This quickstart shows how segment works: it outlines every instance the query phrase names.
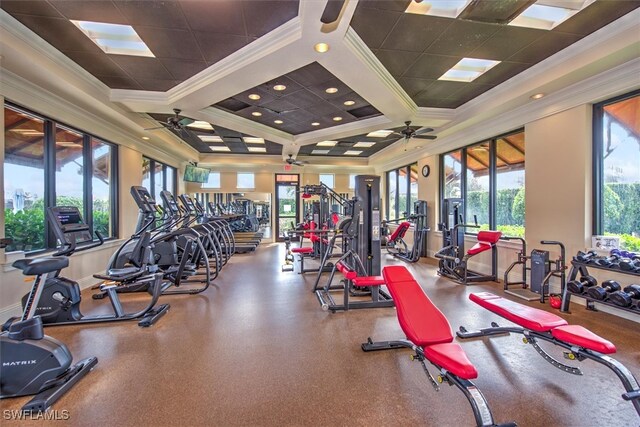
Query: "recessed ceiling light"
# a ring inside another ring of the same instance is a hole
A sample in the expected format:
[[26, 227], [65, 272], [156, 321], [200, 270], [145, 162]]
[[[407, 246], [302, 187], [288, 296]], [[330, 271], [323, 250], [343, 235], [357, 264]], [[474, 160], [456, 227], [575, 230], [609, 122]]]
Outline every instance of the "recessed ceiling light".
[[273, 121], [275, 122], [273, 123], [278, 124], [283, 124], [283, 121], [278, 119]]
[[266, 152], [266, 148], [264, 147], [249, 147], [247, 148], [249, 152]]
[[206, 143], [213, 142], [223, 142], [223, 140], [220, 136], [208, 135], [198, 135], [199, 139], [200, 139], [204, 142], [208, 142]]
[[322, 42], [314, 45], [314, 50], [319, 53], [324, 53], [328, 51], [329, 49], [329, 45], [326, 43]]
[[337, 117], [333, 117], [333, 121], [337, 121], [336, 122], [343, 120], [343, 118], [339, 116], [335, 116]]
[[195, 121], [188, 125], [187, 124], [188, 127], [201, 129], [206, 130], [213, 130], [213, 128], [211, 124], [207, 122], [203, 121]]
[[262, 113], [257, 111], [255, 111], [251, 113], [252, 115], [253, 116], [258, 117], [262, 116]]
[[312, 122], [311, 125], [314, 126], [318, 126], [321, 124], [318, 122]]
[[150, 138], [146, 136], [142, 136], [142, 139], [145, 140], [149, 140]]
[[441, 76], [438, 80], [465, 82], [471, 82], [501, 62], [499, 61], [471, 58], [463, 58], [453, 67]]
[[327, 154], [331, 151], [329, 150], [312, 150], [311, 154]]
[[261, 99], [261, 96], [257, 94], [250, 94], [249, 93], [248, 98], [252, 100], [257, 100]]
[[286, 86], [281, 84], [278, 84], [273, 86], [273, 89], [277, 91], [284, 91], [286, 88]]
[[390, 134], [394, 132], [391, 130], [377, 130], [379, 131], [374, 131], [369, 133], [366, 135], [367, 137], [384, 138], [390, 135]]
[[243, 139], [245, 143], [260, 144], [264, 144], [264, 140], [263, 138], [253, 137], [245, 136], [247, 137], [243, 137]]
[[319, 146], [332, 147], [336, 145], [337, 143], [337, 141], [334, 141], [328, 140], [326, 141], [319, 142], [315, 145]]
[[440, 0], [420, 0], [422, 1], [412, 0], [405, 12], [406, 13], [444, 17], [451, 18], [456, 18], [467, 6], [472, 0], [448, 0], [444, 1]]
[[325, 92], [329, 94], [333, 94], [338, 92], [338, 88], [332, 87], [328, 87], [330, 88], [325, 89]]
[[358, 142], [352, 147], [357, 148], [368, 148], [373, 146], [374, 144], [375, 146], [375, 142], [370, 142], [360, 141], [362, 142]]
[[131, 26], [115, 24], [86, 21], [82, 21], [70, 20], [78, 28], [107, 54], [114, 54], [149, 57], [156, 57], [142, 40]]
[[364, 151], [356, 150], [349, 150], [345, 151], [344, 155], [359, 155]]
[[220, 152], [229, 152], [231, 151], [229, 147], [225, 146], [210, 146], [211, 151]]
[[565, 1], [538, 1], [527, 8], [519, 15], [511, 21], [508, 25], [533, 28], [537, 29], [550, 30], [554, 28], [594, 2], [596, 0], [581, 0], [569, 2]]
[[343, 103], [346, 106], [351, 106], [355, 104], [355, 101], [351, 100], [348, 100]]
[[536, 100], [543, 98], [546, 95], [543, 93], [538, 93], [531, 96], [530, 97], [531, 99]]

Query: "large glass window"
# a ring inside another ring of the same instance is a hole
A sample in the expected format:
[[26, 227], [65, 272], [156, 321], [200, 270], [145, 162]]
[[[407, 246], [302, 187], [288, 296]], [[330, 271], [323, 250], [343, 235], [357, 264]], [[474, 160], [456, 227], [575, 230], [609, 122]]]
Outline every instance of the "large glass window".
[[410, 198], [408, 202], [408, 207], [412, 207], [414, 202], [418, 200], [418, 164], [417, 163], [410, 165]]
[[417, 163], [416, 163], [387, 172], [387, 190], [386, 194], [387, 210], [387, 219], [392, 220], [405, 217], [411, 211], [412, 207], [418, 196], [417, 185], [418, 174], [417, 169]]
[[160, 199], [160, 194], [163, 190], [169, 191], [175, 195], [176, 191], [176, 169], [163, 163], [153, 159], [143, 157], [142, 165], [143, 173], [142, 186], [148, 189], [152, 197], [158, 202]]
[[349, 177], [349, 181], [348, 188], [351, 189], [355, 189], [355, 180], [356, 174], [350, 174]]
[[202, 184], [201, 188], [212, 188], [217, 189], [221, 188], [221, 177], [220, 172], [210, 172], [208, 178], [207, 182]]
[[[476, 218], [480, 229], [501, 230], [506, 236], [524, 237], [525, 227], [525, 187], [524, 176], [525, 154], [525, 133], [520, 130], [465, 147], [441, 156], [442, 183], [441, 194], [443, 198], [460, 198], [464, 199], [465, 221], [472, 224]], [[468, 229], [469, 232], [474, 232], [478, 229]]]
[[396, 170], [392, 170], [387, 173], [387, 219], [392, 220], [398, 218], [397, 209], [397, 175], [398, 175]]
[[595, 169], [594, 196], [594, 234], [619, 235], [622, 248], [632, 251], [640, 251], [640, 90], [599, 104], [594, 106], [594, 165]]
[[255, 178], [254, 173], [237, 173], [237, 188], [240, 189], [254, 189], [255, 187]]
[[47, 233], [45, 210], [47, 206], [71, 205], [78, 207], [83, 214], [85, 222], [107, 238], [116, 236], [114, 199], [116, 186], [114, 171], [117, 153], [114, 145], [101, 141], [79, 130], [73, 129], [9, 104], [5, 104], [5, 158], [4, 162], [5, 200], [5, 235], [14, 241], [6, 250], [32, 252], [56, 247], [55, 239]]
[[325, 184], [328, 188], [333, 189], [334, 187], [334, 174], [319, 174], [319, 182]]

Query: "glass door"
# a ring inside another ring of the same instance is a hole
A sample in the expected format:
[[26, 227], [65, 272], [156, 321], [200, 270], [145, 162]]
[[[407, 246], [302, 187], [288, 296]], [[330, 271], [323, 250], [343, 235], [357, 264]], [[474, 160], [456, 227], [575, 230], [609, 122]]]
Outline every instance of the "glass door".
[[299, 217], [299, 175], [287, 174], [276, 174], [276, 198], [275, 202], [276, 222], [275, 220], [277, 241], [282, 241], [284, 236], [284, 232], [295, 227]]

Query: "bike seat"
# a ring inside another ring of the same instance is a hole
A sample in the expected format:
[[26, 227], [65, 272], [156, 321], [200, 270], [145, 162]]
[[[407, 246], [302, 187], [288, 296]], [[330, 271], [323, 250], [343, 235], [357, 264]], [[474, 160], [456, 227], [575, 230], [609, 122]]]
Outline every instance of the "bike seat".
[[12, 266], [22, 271], [23, 274], [28, 276], [35, 275], [40, 275], [51, 272], [61, 270], [69, 265], [69, 261], [67, 257], [45, 257], [47, 258], [24, 259], [18, 260], [13, 263]]

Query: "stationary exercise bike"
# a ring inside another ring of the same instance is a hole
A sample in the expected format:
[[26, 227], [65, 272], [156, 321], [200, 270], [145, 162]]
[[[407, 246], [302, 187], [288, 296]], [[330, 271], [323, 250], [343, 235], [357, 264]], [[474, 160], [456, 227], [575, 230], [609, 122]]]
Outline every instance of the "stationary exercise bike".
[[[50, 257], [34, 259], [22, 259], [14, 262], [13, 267], [21, 270], [25, 276], [36, 275], [22, 317], [6, 325], [7, 331], [0, 333], [0, 398], [36, 395], [22, 407], [22, 411], [41, 412], [47, 409], [81, 379], [92, 370], [98, 361], [95, 356], [84, 359], [72, 366], [73, 358], [68, 348], [61, 342], [44, 334], [42, 320], [36, 313], [43, 287], [49, 275], [68, 266], [68, 257]], [[6, 240], [0, 244], [0, 248], [6, 247]]]

